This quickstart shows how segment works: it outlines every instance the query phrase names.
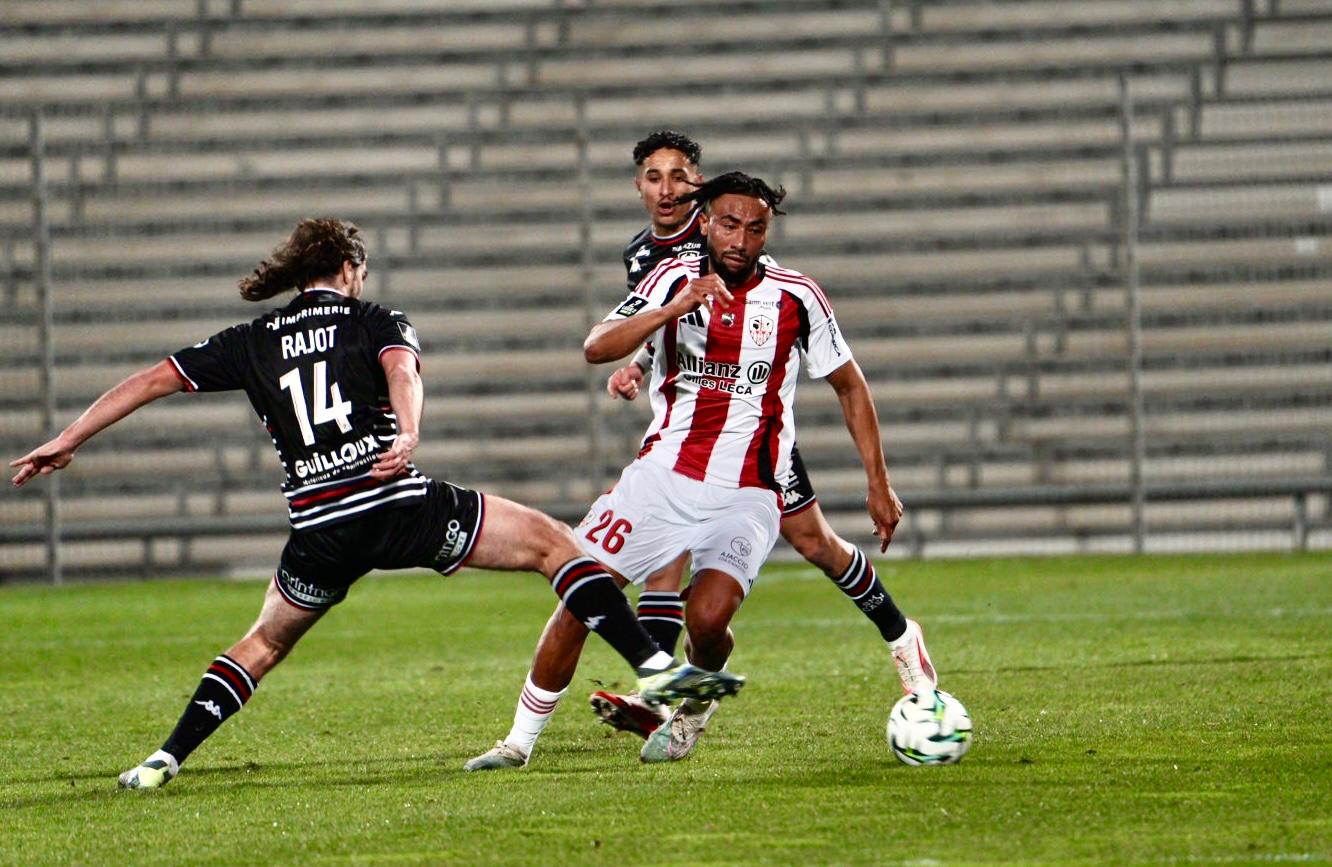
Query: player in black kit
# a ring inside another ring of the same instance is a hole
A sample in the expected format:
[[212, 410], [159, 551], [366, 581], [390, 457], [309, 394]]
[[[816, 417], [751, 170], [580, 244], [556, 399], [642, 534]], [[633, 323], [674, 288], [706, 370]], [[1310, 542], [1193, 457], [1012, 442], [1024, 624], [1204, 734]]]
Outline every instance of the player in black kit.
[[119, 777], [122, 788], [157, 788], [172, 780], [189, 754], [248, 701], [260, 681], [328, 609], [344, 599], [352, 583], [373, 568], [429, 567], [448, 575], [466, 564], [482, 568], [539, 571], [548, 578], [566, 609], [609, 642], [636, 670], [641, 688], [660, 700], [685, 695], [724, 695], [737, 691], [744, 679], [680, 664], [659, 649], [639, 623], [613, 579], [598, 562], [583, 555], [568, 527], [517, 503], [425, 477], [413, 465], [423, 399], [417, 336], [404, 314], [360, 300], [367, 269], [365, 247], [355, 226], [337, 219], [303, 220], [284, 244], [239, 286], [246, 300], [261, 301], [294, 289], [300, 292], [288, 305], [221, 332], [129, 377], [100, 397], [59, 436], [13, 462], [15, 486], [67, 466], [81, 443], [141, 406], [177, 391], [244, 390], [273, 440], [284, 470], [291, 532], [257, 620], [244, 637], [211, 663], [175, 728], [160, 749]]

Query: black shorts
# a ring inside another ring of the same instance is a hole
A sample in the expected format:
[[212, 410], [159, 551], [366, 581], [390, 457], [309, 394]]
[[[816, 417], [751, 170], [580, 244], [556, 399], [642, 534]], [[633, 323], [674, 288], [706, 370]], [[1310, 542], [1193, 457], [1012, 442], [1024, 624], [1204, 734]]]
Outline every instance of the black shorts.
[[816, 503], [817, 497], [797, 446], [793, 445], [791, 453], [791, 464], [789, 473], [781, 480], [782, 518], [792, 516], [807, 509]]
[[427, 567], [448, 575], [462, 567], [474, 549], [484, 521], [484, 497], [479, 492], [431, 480], [424, 501], [373, 511], [355, 520], [328, 527], [290, 534], [273, 581], [288, 603], [300, 608], [320, 611], [344, 600], [352, 583], [372, 569]]

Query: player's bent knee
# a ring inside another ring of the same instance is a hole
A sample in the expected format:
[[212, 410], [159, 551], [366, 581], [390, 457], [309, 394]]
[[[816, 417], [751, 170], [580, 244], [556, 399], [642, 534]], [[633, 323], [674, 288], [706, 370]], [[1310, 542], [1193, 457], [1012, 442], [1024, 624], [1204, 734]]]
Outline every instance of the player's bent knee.
[[543, 558], [548, 557], [565, 558], [555, 565], [562, 565], [567, 559], [580, 553], [572, 530], [569, 526], [533, 509], [534, 517], [532, 521], [530, 539], [533, 546], [537, 548]]

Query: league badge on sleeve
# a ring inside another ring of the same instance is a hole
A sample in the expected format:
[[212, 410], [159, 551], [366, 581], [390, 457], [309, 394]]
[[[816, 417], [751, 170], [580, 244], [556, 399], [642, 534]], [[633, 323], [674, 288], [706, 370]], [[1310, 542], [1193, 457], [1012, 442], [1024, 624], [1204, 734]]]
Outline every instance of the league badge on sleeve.
[[615, 315], [627, 318], [631, 317], [642, 310], [648, 304], [647, 299], [639, 296], [630, 296], [615, 310]]
[[419, 341], [415, 330], [413, 326], [405, 322], [399, 322], [398, 327], [404, 341], [415, 350], [419, 353], [420, 349]]

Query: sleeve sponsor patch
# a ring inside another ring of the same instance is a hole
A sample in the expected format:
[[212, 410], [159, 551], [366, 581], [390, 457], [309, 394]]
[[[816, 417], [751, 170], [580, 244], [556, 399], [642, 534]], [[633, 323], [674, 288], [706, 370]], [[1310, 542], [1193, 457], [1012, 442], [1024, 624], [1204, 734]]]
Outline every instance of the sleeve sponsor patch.
[[631, 296], [615, 310], [615, 315], [627, 318], [631, 317], [642, 310], [648, 303], [647, 299], [640, 296]]
[[405, 322], [398, 322], [398, 328], [404, 341], [410, 346], [418, 352], [420, 352], [420, 347], [416, 331], [413, 326]]

